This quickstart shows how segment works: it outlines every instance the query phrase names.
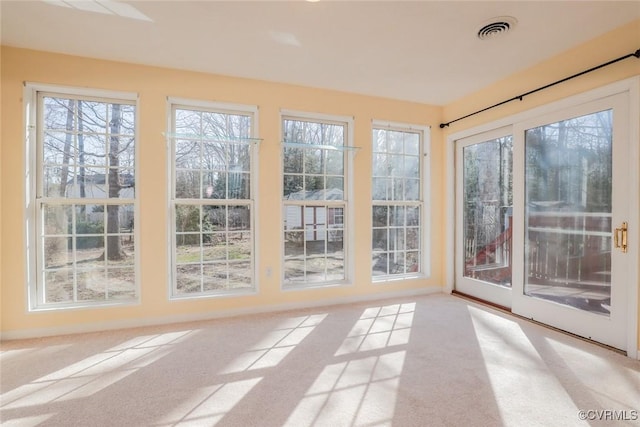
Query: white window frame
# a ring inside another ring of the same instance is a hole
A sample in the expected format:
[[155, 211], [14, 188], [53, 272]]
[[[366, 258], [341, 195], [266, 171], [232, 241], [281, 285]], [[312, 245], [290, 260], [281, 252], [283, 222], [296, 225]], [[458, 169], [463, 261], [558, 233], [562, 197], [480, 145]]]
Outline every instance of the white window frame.
[[[353, 283], [354, 272], [353, 251], [354, 243], [353, 184], [353, 169], [354, 157], [358, 148], [353, 146], [354, 117], [348, 116], [334, 115], [282, 109], [280, 113], [280, 119], [282, 146], [280, 150], [280, 183], [279, 192], [282, 204], [281, 208], [282, 216], [280, 222], [281, 250], [282, 258], [281, 291], [294, 291], [339, 286], [347, 286]], [[284, 185], [284, 150], [285, 146], [283, 125], [285, 120], [304, 121], [344, 126], [344, 168], [343, 173], [344, 181], [343, 200], [338, 201], [326, 200], [310, 200], [292, 201], [283, 199]], [[327, 214], [330, 208], [343, 208], [343, 226], [344, 280], [334, 280], [313, 282], [299, 281], [288, 283], [285, 279], [285, 230], [286, 206], [307, 206], [314, 205], [326, 208]]]
[[[139, 98], [137, 93], [31, 83], [24, 83], [23, 96], [25, 112], [23, 121], [25, 142], [25, 179], [24, 183], [25, 205], [25, 220], [24, 235], [26, 259], [26, 297], [28, 311], [70, 310], [97, 307], [131, 305], [140, 303], [139, 196], [136, 190], [132, 199], [103, 199], [91, 198], [79, 199], [47, 198], [43, 197], [42, 180], [42, 156], [43, 130], [39, 121], [41, 105], [39, 100], [41, 95], [64, 97], [103, 102], [110, 102], [131, 105], [135, 107], [134, 140], [136, 141], [134, 149], [134, 182], [138, 182], [139, 134]], [[70, 204], [121, 204], [116, 201], [122, 201], [133, 205], [134, 219], [133, 229], [134, 247], [134, 269], [135, 281], [133, 298], [118, 300], [83, 300], [55, 303], [46, 303], [43, 288], [42, 246], [40, 236], [42, 232], [39, 219], [43, 204], [47, 202]]]
[[[259, 289], [256, 271], [259, 255], [257, 249], [256, 220], [258, 216], [257, 189], [259, 136], [259, 111], [257, 106], [230, 103], [206, 101], [174, 97], [167, 97], [167, 142], [169, 178], [168, 183], [168, 197], [169, 241], [168, 248], [169, 268], [168, 277], [170, 277], [168, 289], [168, 299], [173, 300], [178, 300], [208, 298], [215, 298], [256, 294]], [[176, 173], [174, 133], [175, 125], [175, 109], [185, 109], [223, 114], [247, 116], [251, 117], [251, 133], [249, 145], [250, 157], [250, 199], [216, 199], [215, 203], [207, 203], [207, 199], [179, 199], [175, 197]], [[177, 263], [176, 244], [177, 240], [176, 227], [176, 204], [201, 206], [210, 205], [238, 206], [243, 205], [249, 207], [251, 236], [250, 237], [251, 255], [250, 266], [250, 287], [237, 290], [216, 290], [188, 293], [178, 293], [177, 284]]]
[[[371, 131], [371, 142], [372, 158], [371, 163], [373, 167], [373, 130], [394, 131], [420, 134], [420, 151], [419, 155], [420, 177], [420, 199], [416, 201], [373, 200], [373, 186], [372, 184], [371, 207], [371, 214], [373, 214], [373, 206], [377, 205], [396, 206], [420, 206], [420, 226], [419, 261], [420, 269], [416, 272], [395, 273], [383, 275], [373, 275], [373, 270], [370, 271], [373, 283], [386, 283], [392, 281], [421, 278], [422, 279], [430, 277], [430, 230], [431, 226], [430, 217], [430, 187], [431, 183], [430, 158], [430, 127], [428, 126], [378, 120], [372, 120]], [[373, 184], [374, 171], [372, 166], [370, 181]], [[373, 261], [373, 249], [370, 244], [372, 259]]]

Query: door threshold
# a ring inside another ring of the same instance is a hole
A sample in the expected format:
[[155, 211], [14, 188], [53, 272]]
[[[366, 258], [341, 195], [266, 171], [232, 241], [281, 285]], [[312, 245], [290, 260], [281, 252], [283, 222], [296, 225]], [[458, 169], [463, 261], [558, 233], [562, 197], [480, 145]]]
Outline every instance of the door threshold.
[[601, 347], [625, 356], [629, 356], [626, 351], [574, 334], [570, 332], [566, 331], [518, 314], [513, 313], [511, 309], [508, 307], [488, 301], [454, 290], [453, 290], [451, 295], [464, 299], [495, 309], [515, 317], [541, 326], [548, 329], [556, 331], [565, 335], [573, 337], [585, 342]]
[[504, 312], [511, 314], [513, 314], [510, 308], [505, 306], [488, 301], [456, 290], [452, 290], [452, 295], [453, 295], [466, 299], [485, 305], [486, 305]]

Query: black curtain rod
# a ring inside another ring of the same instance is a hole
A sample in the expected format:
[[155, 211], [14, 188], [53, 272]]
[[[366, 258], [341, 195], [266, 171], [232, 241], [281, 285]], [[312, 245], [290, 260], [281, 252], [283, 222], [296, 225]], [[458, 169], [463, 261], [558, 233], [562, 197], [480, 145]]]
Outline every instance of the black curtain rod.
[[443, 129], [453, 123], [505, 104], [517, 100], [522, 101], [524, 97], [564, 82], [591, 72], [618, 62], [631, 57], [640, 58], [640, 48], [633, 53], [628, 54], [618, 58], [575, 74], [557, 81], [538, 88], [490, 106], [466, 115], [445, 123], [442, 123], [438, 126]]

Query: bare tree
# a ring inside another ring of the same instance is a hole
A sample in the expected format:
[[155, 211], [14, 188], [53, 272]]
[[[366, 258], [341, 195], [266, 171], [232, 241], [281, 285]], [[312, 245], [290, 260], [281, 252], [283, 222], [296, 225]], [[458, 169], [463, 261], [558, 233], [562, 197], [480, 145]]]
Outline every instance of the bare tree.
[[59, 195], [63, 198], [66, 194], [66, 187], [69, 176], [69, 166], [71, 154], [71, 148], [73, 141], [73, 135], [74, 105], [74, 101], [70, 98], [68, 102], [66, 118], [66, 129], [64, 146], [61, 173], [61, 180], [59, 190]]
[[[109, 153], [108, 186], [108, 195], [109, 199], [118, 198], [121, 189], [119, 169], [120, 140], [121, 122], [121, 106], [118, 104], [112, 104], [112, 116], [109, 124], [110, 130]], [[121, 241], [118, 235], [120, 228], [119, 209], [119, 205], [108, 204], [107, 207], [107, 259], [114, 261], [121, 260], [126, 256], [121, 247]]]
[[[78, 140], [79, 172], [78, 181], [80, 192], [80, 198], [86, 198], [85, 173], [85, 160], [84, 137], [84, 122], [82, 106], [83, 105], [82, 101], [78, 101]], [[85, 207], [82, 205], [82, 211], [84, 212]]]

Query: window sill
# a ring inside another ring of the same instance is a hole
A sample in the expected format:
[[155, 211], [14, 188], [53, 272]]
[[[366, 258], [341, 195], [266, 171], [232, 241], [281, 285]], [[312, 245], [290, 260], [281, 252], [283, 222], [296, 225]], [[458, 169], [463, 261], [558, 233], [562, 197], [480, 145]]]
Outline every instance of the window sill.
[[84, 303], [62, 304], [57, 304], [41, 305], [29, 308], [30, 313], [46, 312], [65, 311], [96, 309], [103, 309], [140, 305], [140, 299], [131, 299], [133, 300], [128, 300], [108, 302], [96, 302], [92, 303], [88, 302]]
[[183, 294], [177, 295], [170, 295], [169, 300], [174, 302], [179, 301], [194, 300], [205, 299], [228, 298], [249, 296], [253, 296], [259, 293], [255, 288], [251, 289], [247, 289], [235, 291], [223, 291], [204, 293]]
[[424, 280], [430, 277], [426, 274], [422, 273], [420, 274], [393, 275], [383, 276], [376, 276], [372, 278], [372, 283], [377, 284], [382, 284], [392, 282], [412, 280]]

